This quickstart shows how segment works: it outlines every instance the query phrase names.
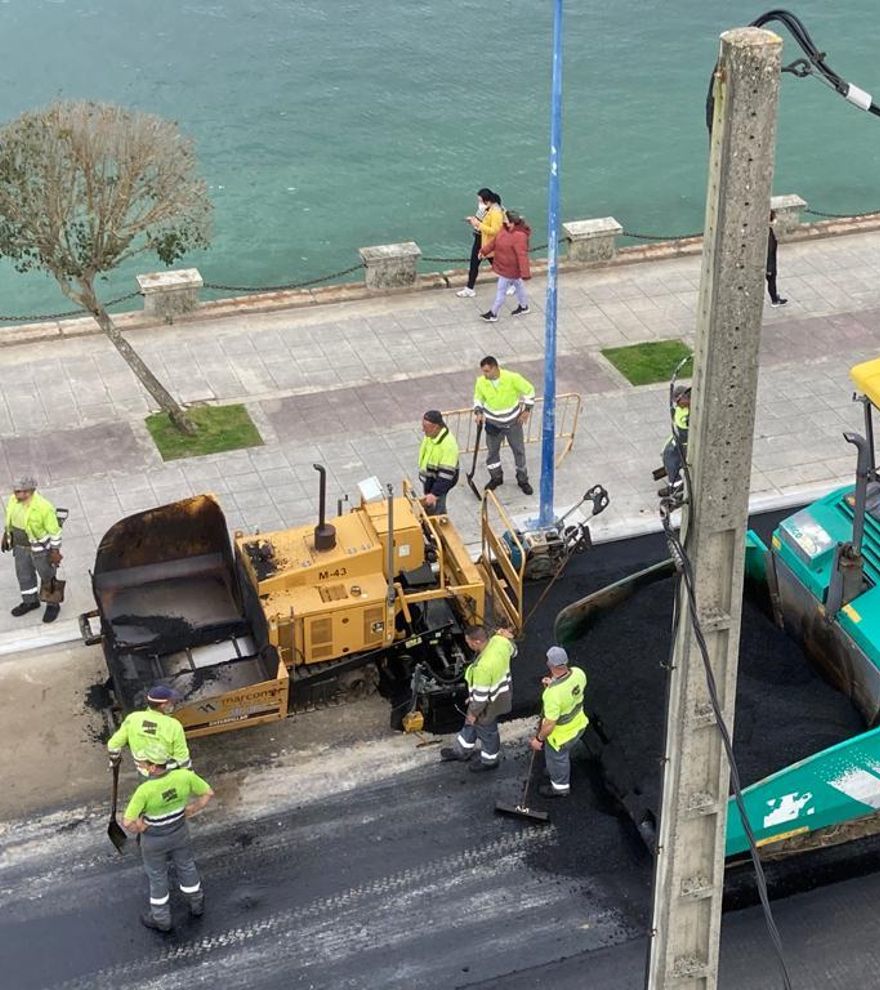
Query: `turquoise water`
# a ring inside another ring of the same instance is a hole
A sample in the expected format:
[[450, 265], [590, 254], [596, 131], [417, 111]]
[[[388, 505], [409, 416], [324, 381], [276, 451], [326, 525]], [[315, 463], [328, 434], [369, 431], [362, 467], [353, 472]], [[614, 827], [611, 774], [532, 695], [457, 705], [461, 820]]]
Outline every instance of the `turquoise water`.
[[[426, 255], [461, 256], [470, 248], [463, 217], [472, 209], [476, 187], [488, 184], [531, 219], [537, 243], [546, 240], [546, 175], [552, 5], [549, 0], [373, 0], [372, 4], [345, 0], [0, 0], [0, 121], [59, 97], [115, 101], [174, 118], [195, 141], [216, 209], [212, 249], [186, 258], [211, 282], [263, 285], [306, 279], [356, 264], [358, 246], [414, 238]], [[562, 167], [563, 213], [566, 219], [613, 215], [629, 230], [670, 235], [702, 228], [707, 146], [703, 102], [721, 31], [748, 22], [770, 6], [726, 0], [637, 1], [566, 0], [565, 115]], [[844, 213], [879, 208], [880, 119], [859, 112], [816, 81], [783, 78], [775, 191], [800, 193], [817, 209]], [[867, 91], [880, 92], [880, 66], [876, 61], [877, 6], [867, 0], [801, 0], [794, 7], [835, 70]], [[41, 314], [70, 308], [53, 284], [0, 263], [0, 314]], [[143, 258], [110, 278], [105, 297], [134, 289], [133, 273], [154, 270], [158, 263]], [[783, 35], [787, 60], [801, 54], [789, 37]]]

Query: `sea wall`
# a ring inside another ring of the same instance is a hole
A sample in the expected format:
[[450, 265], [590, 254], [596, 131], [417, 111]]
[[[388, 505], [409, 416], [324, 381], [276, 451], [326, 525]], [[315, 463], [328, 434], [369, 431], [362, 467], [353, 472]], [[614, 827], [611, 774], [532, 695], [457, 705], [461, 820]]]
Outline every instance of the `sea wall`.
[[[421, 252], [413, 241], [398, 245], [380, 245], [359, 249], [365, 276], [356, 281], [283, 290], [256, 292], [208, 301], [198, 301], [202, 278], [195, 268], [137, 276], [145, 308], [113, 315], [119, 329], [161, 327], [170, 322], [179, 324], [240, 314], [298, 308], [376, 297], [461, 287], [466, 283], [467, 270], [462, 267], [427, 273], [416, 271]], [[618, 246], [618, 238], [644, 236], [630, 233], [612, 217], [563, 223], [564, 239], [558, 269], [561, 273], [614, 267], [698, 254], [702, 251], [702, 235], [663, 240], [645, 237], [643, 242]], [[776, 229], [780, 242], [792, 242], [825, 237], [851, 235], [880, 229], [880, 212], [803, 222], [800, 215], [807, 210], [807, 203], [795, 195], [774, 197], [772, 205], [777, 211]], [[29, 341], [89, 335], [101, 332], [91, 316], [10, 325], [0, 330], [0, 347]], [[532, 264], [533, 276], [546, 274], [546, 259], [535, 259]], [[378, 261], [381, 271], [370, 270]], [[168, 295], [163, 297], [162, 285], [167, 286]]]

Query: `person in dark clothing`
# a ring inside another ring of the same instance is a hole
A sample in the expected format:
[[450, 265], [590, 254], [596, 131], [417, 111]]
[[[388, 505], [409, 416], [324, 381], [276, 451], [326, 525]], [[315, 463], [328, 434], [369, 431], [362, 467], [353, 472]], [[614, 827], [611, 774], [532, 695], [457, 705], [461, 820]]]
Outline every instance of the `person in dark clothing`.
[[784, 306], [788, 300], [779, 296], [777, 289], [777, 250], [778, 244], [774, 229], [776, 218], [775, 211], [771, 211], [769, 228], [766, 267], [766, 281], [772, 307]]
[[483, 259], [481, 252], [483, 246], [493, 239], [502, 227], [503, 215], [500, 196], [487, 187], [482, 187], [477, 194], [477, 207], [475, 215], [464, 218], [471, 224], [474, 233], [471, 251], [467, 286], [455, 293], [461, 297], [474, 297], [476, 293], [474, 288], [477, 278], [480, 264]]

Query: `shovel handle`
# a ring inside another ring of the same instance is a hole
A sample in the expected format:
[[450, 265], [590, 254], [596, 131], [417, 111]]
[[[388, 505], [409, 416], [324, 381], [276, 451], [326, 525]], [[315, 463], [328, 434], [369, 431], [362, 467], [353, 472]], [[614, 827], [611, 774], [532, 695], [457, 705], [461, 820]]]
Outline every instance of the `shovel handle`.
[[120, 768], [119, 763], [115, 763], [112, 770], [112, 784], [111, 807], [111, 818], [115, 819], [117, 811], [119, 774]]
[[482, 497], [473, 480], [477, 466], [477, 462], [483, 429], [483, 421], [481, 418], [477, 424], [474, 450], [471, 468], [470, 472], [465, 475], [467, 484], [477, 499], [481, 501]]

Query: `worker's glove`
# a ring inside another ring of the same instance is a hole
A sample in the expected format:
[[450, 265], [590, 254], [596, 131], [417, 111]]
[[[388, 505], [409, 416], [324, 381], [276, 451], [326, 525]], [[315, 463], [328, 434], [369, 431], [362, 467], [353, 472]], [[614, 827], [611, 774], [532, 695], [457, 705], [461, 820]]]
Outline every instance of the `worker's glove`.
[[109, 768], [112, 770], [119, 766], [122, 758], [121, 753], [111, 753], [109, 757]]
[[63, 559], [63, 556], [60, 550], [54, 548], [49, 550], [49, 560], [52, 565], [56, 567], [60, 565]]
[[0, 552], [7, 552], [11, 550], [13, 546], [12, 535], [8, 532], [4, 532], [2, 538], [0, 541]]

